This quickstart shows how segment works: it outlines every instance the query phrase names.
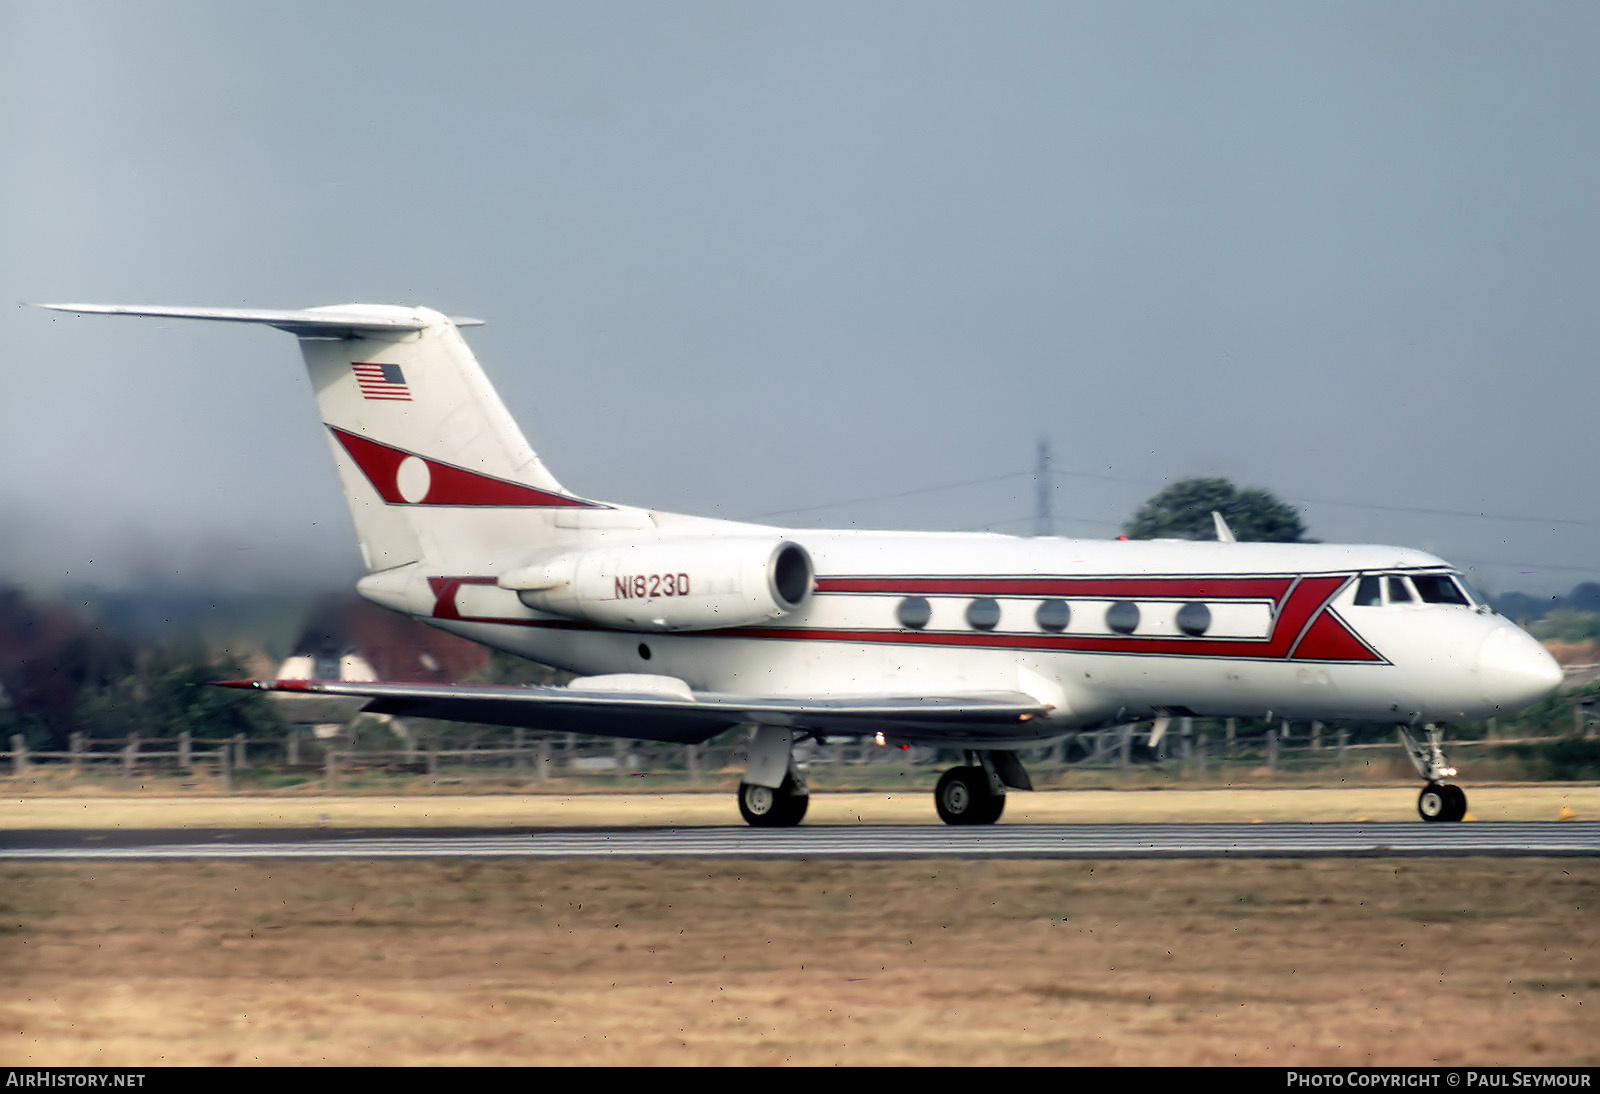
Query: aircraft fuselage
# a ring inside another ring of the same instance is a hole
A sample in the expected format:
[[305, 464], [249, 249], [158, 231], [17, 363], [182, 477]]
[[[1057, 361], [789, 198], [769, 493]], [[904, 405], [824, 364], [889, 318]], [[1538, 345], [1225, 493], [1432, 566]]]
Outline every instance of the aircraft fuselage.
[[[817, 566], [813, 593], [799, 609], [771, 623], [688, 633], [625, 632], [529, 608], [488, 574], [374, 574], [362, 586], [376, 600], [405, 610], [463, 636], [582, 674], [647, 673], [679, 678], [698, 690], [794, 695], [1024, 691], [1051, 705], [1051, 715], [1017, 728], [1015, 742], [1046, 739], [1069, 730], [1166, 713], [1216, 717], [1261, 716], [1416, 723], [1483, 719], [1528, 705], [1559, 683], [1559, 668], [1530, 636], [1486, 607], [1445, 561], [1420, 551], [1378, 546], [1022, 539], [988, 536], [788, 531], [778, 533], [805, 548]], [[693, 594], [712, 578], [684, 570], [640, 575], [645, 601]], [[638, 584], [631, 577], [615, 594], [629, 598]]]

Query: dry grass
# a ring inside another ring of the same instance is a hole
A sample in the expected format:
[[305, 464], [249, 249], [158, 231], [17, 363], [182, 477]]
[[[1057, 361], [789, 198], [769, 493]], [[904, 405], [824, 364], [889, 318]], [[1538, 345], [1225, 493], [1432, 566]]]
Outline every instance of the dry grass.
[[337, 1064], [1595, 1064], [1600, 1058], [1600, 860], [1454, 860], [1441, 861], [931, 862], [254, 862], [7, 865], [0, 877], [0, 1062], [14, 1065]]
[[[0, 799], [0, 825], [9, 828], [115, 828], [300, 827], [527, 826], [534, 827], [622, 825], [641, 826], [741, 825], [731, 792], [706, 793], [439, 796], [214, 797], [210, 796], [14, 797]], [[1003, 823], [1331, 821], [1417, 821], [1415, 785], [1385, 787], [1289, 789], [1068, 790], [1011, 794]], [[1537, 784], [1518, 786], [1468, 786], [1473, 818], [1484, 820], [1600, 819], [1600, 785]], [[929, 792], [817, 794], [812, 798], [807, 824], [938, 824]]]
[[1547, 641], [1543, 645], [1562, 666], [1572, 665], [1589, 665], [1600, 661], [1600, 641], [1592, 640], [1573, 642]]

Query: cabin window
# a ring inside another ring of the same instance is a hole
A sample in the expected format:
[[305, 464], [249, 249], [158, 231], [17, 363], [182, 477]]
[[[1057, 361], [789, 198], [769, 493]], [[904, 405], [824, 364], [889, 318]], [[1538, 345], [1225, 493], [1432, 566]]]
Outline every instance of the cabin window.
[[1359, 581], [1354, 601], [1354, 606], [1381, 606], [1382, 600], [1380, 578], [1375, 575], [1363, 575]]
[[1197, 637], [1204, 635], [1211, 625], [1211, 613], [1204, 603], [1191, 602], [1183, 605], [1176, 614], [1176, 622], [1179, 629], [1186, 635]]
[[912, 629], [922, 629], [927, 625], [931, 617], [931, 607], [927, 599], [922, 597], [908, 597], [901, 601], [897, 609], [897, 617], [902, 626]]
[[1109, 606], [1106, 613], [1106, 625], [1113, 631], [1120, 634], [1131, 634], [1136, 631], [1140, 620], [1140, 612], [1137, 604], [1127, 601], [1120, 601]]
[[1413, 602], [1413, 597], [1405, 578], [1396, 575], [1392, 575], [1387, 578], [1387, 588], [1388, 602], [1392, 604]]
[[1070, 606], [1064, 600], [1054, 599], [1041, 602], [1037, 610], [1036, 619], [1038, 626], [1045, 631], [1057, 633], [1064, 631], [1070, 622], [1071, 614]]
[[974, 599], [968, 606], [966, 613], [967, 622], [974, 629], [987, 631], [995, 629], [1000, 619], [1000, 608], [996, 600], [989, 598]]
[[1449, 575], [1438, 574], [1412, 575], [1411, 581], [1423, 603], [1438, 604], [1454, 604], [1469, 607], [1469, 601]]

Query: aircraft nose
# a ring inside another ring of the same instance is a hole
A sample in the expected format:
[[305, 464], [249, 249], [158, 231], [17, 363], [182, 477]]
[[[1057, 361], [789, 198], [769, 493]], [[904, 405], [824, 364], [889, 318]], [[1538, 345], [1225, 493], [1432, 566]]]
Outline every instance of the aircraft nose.
[[1544, 698], [1556, 690], [1564, 679], [1561, 668], [1545, 648], [1520, 628], [1508, 624], [1490, 632], [1481, 646], [1478, 658], [1479, 675], [1488, 701], [1507, 713], [1523, 708]]

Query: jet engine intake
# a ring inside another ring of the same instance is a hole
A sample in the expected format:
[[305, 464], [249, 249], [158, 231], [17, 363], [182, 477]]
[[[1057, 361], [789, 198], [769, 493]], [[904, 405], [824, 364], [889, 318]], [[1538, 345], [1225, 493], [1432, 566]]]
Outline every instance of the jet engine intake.
[[501, 576], [498, 585], [516, 591], [520, 600], [530, 608], [620, 629], [650, 632], [691, 631], [755, 625], [778, 619], [806, 604], [814, 586], [814, 567], [806, 549], [789, 540], [749, 537], [703, 537], [601, 547], [573, 552]]

